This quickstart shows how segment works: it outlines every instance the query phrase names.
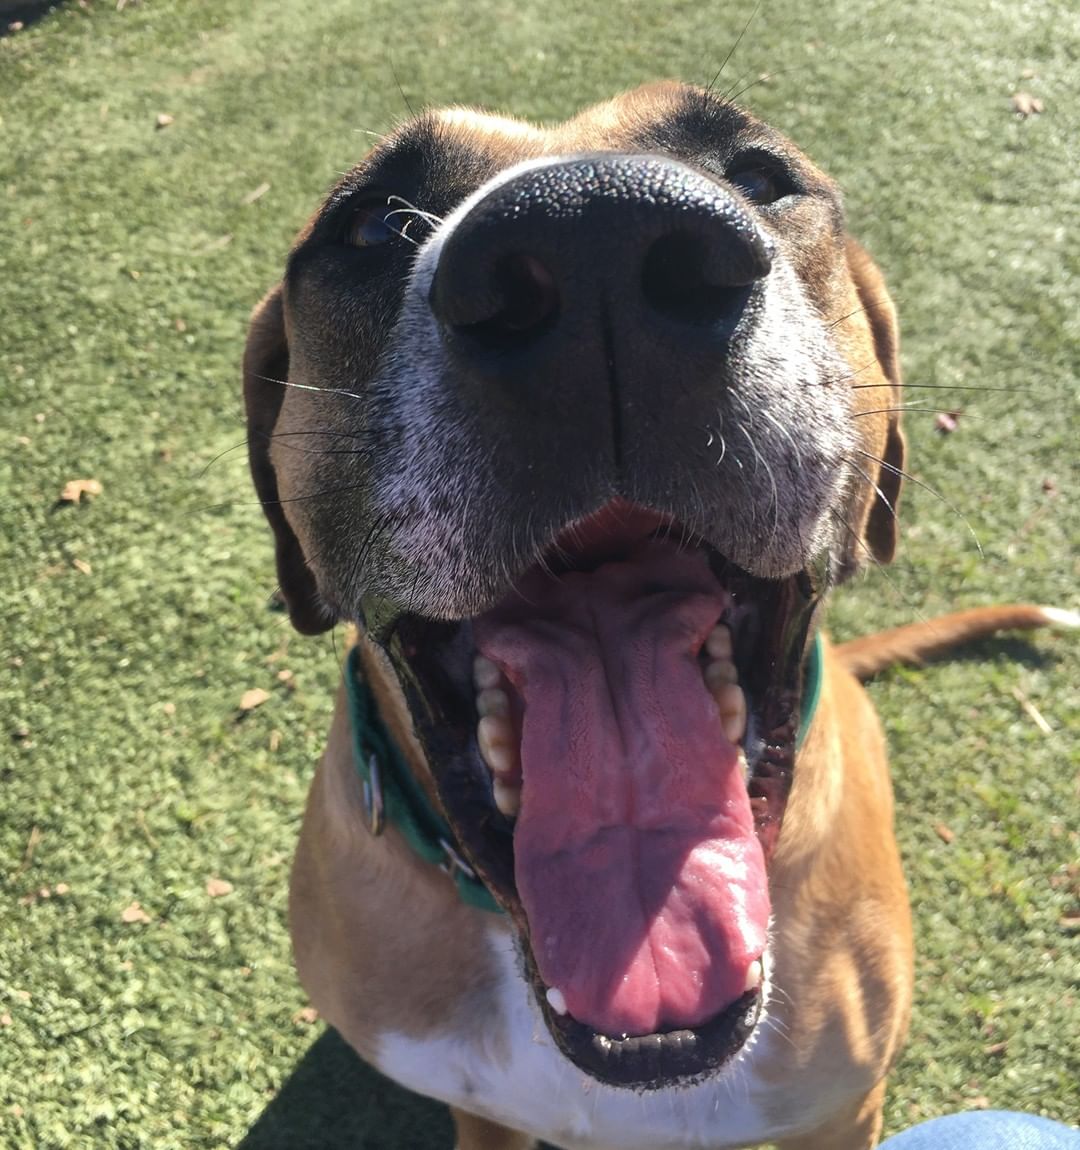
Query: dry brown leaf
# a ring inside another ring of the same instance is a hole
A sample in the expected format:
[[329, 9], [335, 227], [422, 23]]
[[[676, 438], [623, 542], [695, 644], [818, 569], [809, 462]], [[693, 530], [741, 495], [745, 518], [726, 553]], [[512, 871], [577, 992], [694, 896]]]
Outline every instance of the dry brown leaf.
[[227, 880], [215, 877], [211, 877], [206, 884], [206, 892], [208, 896], [215, 899], [231, 893], [234, 889], [233, 884]]
[[0, 1014], [0, 1026], [4, 1026], [7, 1027], [13, 1025], [13, 1019], [11, 1015], [5, 1012], [6, 1013]]
[[62, 882], [55, 884], [54, 893], [59, 896], [67, 895], [70, 891], [70, 887], [67, 883]]
[[158, 130], [163, 129], [174, 123], [174, 116], [167, 113], [159, 113], [156, 118], [155, 125]]
[[59, 502], [64, 503], [79, 504], [84, 496], [91, 498], [100, 495], [103, 489], [100, 481], [93, 479], [76, 479], [67, 482], [63, 488], [59, 497]]
[[82, 559], [76, 558], [72, 560], [72, 566], [81, 573], [88, 576], [92, 574], [92, 565], [87, 561]]
[[992, 1056], [1000, 1056], [1005, 1054], [1007, 1050], [1007, 1041], [999, 1041], [983, 1047], [983, 1053]]
[[150, 915], [143, 909], [138, 901], [134, 901], [121, 912], [121, 920], [127, 924], [137, 924], [135, 923], [147, 924], [152, 921]]
[[1043, 113], [1044, 107], [1043, 101], [1027, 92], [1020, 91], [1013, 94], [1011, 101], [1013, 110], [1023, 118]]
[[1080, 930], [1080, 913], [1061, 916], [1058, 921], [1058, 925], [1063, 929], [1067, 931], [1073, 931]]
[[955, 837], [955, 833], [946, 823], [940, 822], [934, 825], [934, 831], [943, 842], [947, 844], [951, 843]]
[[318, 1012], [314, 1007], [308, 1006], [297, 1011], [293, 1016], [293, 1021], [296, 1023], [309, 1025], [315, 1023], [319, 1017]]
[[268, 743], [268, 748], [271, 753], [275, 753], [280, 747], [282, 739], [282, 732], [276, 728], [270, 732]]
[[239, 705], [239, 709], [243, 712], [248, 712], [264, 704], [270, 697], [269, 692], [262, 688], [251, 688], [242, 695]]

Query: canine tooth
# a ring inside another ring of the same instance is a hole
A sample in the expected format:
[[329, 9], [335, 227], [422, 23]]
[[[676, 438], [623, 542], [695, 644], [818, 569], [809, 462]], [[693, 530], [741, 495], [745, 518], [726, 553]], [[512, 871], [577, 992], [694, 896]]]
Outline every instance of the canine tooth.
[[703, 674], [707, 685], [711, 690], [725, 683], [737, 683], [738, 679], [737, 671], [733, 662], [721, 659], [707, 663]]
[[763, 972], [761, 963], [758, 959], [749, 964], [745, 980], [744, 993], [758, 988], [762, 981]]
[[476, 705], [478, 714], [482, 717], [490, 716], [509, 717], [510, 711], [509, 697], [504, 690], [496, 687], [481, 690], [476, 697]]
[[493, 796], [496, 807], [506, 818], [515, 818], [519, 812], [521, 799], [521, 787], [507, 783], [496, 775], [493, 780]]
[[495, 663], [483, 656], [477, 655], [474, 660], [473, 667], [473, 678], [475, 686], [481, 690], [498, 687], [502, 680], [501, 672]]
[[725, 736], [733, 743], [738, 743], [745, 736], [747, 721], [747, 708], [745, 694], [737, 684], [724, 682], [712, 688], [712, 694], [720, 714], [721, 723]]
[[708, 635], [705, 646], [707, 653], [715, 660], [731, 661], [733, 650], [731, 630], [726, 626], [718, 623]]
[[512, 724], [508, 717], [492, 714], [481, 717], [477, 729], [477, 738], [481, 755], [492, 772], [505, 775], [513, 771], [518, 765], [518, 753]]
[[546, 990], [546, 1000], [556, 1014], [562, 1016], [567, 1014], [567, 1006], [564, 995], [558, 988], [551, 987]]

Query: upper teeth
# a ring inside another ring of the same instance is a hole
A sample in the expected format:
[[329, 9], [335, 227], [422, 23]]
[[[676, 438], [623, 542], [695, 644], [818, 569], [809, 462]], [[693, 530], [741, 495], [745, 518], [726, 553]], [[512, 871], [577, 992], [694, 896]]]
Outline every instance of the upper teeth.
[[[517, 817], [521, 802], [521, 781], [520, 742], [512, 709], [509, 685], [496, 663], [478, 654], [473, 662], [473, 679], [476, 690], [476, 707], [478, 716], [477, 739], [481, 757], [492, 773], [493, 798], [497, 808], [508, 818]], [[707, 658], [702, 671], [705, 684], [718, 710], [724, 736], [732, 743], [741, 744], [747, 730], [747, 705], [745, 693], [738, 683], [738, 675], [733, 658], [732, 634], [727, 626], [718, 623], [709, 634], [703, 647]]]
[[727, 739], [733, 743], [741, 743], [746, 733], [747, 721], [747, 705], [744, 691], [738, 684], [738, 675], [733, 658], [733, 645], [731, 631], [727, 626], [718, 623], [706, 638], [705, 649], [708, 658], [703, 673], [707, 687], [718, 708], [722, 728]]
[[520, 743], [511, 711], [508, 686], [497, 664], [478, 654], [473, 663], [473, 679], [477, 689], [476, 706], [478, 715], [477, 740], [481, 756], [492, 773], [492, 796], [497, 809], [508, 818], [515, 818], [520, 811], [521, 792]]

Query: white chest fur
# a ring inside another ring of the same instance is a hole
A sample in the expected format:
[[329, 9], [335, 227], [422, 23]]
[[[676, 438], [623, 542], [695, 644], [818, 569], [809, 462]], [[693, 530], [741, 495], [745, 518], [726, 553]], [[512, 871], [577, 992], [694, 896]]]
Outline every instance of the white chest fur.
[[497, 1003], [476, 1004], [459, 1032], [426, 1039], [414, 1039], [390, 1032], [380, 1036], [377, 1064], [386, 1074], [412, 1089], [572, 1150], [722, 1150], [769, 1141], [788, 1131], [768, 1121], [758, 1103], [763, 1089], [754, 1068], [776, 1038], [763, 1018], [750, 1042], [720, 1076], [692, 1087], [640, 1093], [603, 1086], [582, 1073], [557, 1050], [540, 1017], [518, 964], [509, 932], [496, 928], [490, 932], [490, 942], [498, 958], [498, 985], [492, 988]]

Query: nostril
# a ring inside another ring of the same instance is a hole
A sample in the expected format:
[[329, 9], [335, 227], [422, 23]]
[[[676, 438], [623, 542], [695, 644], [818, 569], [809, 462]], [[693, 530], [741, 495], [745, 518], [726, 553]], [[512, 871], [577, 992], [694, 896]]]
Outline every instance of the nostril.
[[684, 232], [674, 232], [657, 239], [647, 250], [642, 266], [642, 290], [648, 304], [662, 315], [685, 322], [706, 324], [736, 318], [749, 296], [753, 283], [768, 272], [767, 266], [748, 275], [743, 268], [721, 266], [717, 273], [715, 255], [709, 260], [709, 240]]
[[511, 253], [501, 257], [496, 263], [492, 272], [492, 315], [467, 323], [455, 325], [457, 329], [492, 348], [503, 349], [524, 344], [552, 328], [559, 316], [560, 298], [556, 277], [541, 260], [527, 253]]

